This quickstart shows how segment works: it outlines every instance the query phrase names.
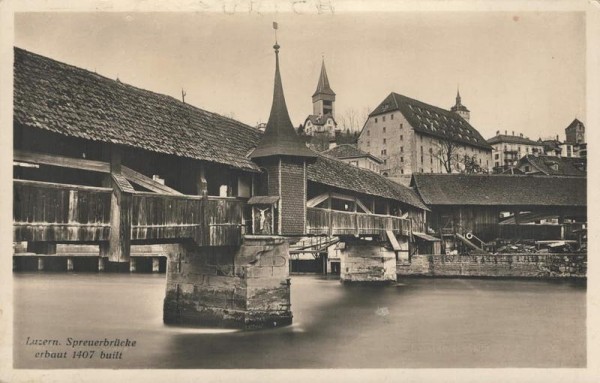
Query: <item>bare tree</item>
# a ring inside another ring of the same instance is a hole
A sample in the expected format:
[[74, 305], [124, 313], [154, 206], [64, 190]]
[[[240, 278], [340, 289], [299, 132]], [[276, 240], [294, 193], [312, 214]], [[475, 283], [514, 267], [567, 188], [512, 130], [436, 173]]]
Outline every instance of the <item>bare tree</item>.
[[475, 155], [471, 156], [466, 154], [461, 158], [460, 163], [461, 173], [470, 174], [475, 174], [488, 173], [487, 169], [480, 166]]
[[452, 173], [453, 170], [460, 171], [461, 153], [461, 148], [459, 144], [451, 140], [447, 139], [439, 139], [436, 144], [436, 148], [433, 153], [434, 157], [438, 159], [444, 168], [447, 173]]
[[364, 107], [361, 111], [355, 108], [349, 108], [345, 110], [343, 114], [338, 114], [336, 120], [337, 118], [338, 127], [343, 131], [349, 130], [351, 132], [357, 132], [361, 130], [368, 117], [372, 110], [368, 107]]

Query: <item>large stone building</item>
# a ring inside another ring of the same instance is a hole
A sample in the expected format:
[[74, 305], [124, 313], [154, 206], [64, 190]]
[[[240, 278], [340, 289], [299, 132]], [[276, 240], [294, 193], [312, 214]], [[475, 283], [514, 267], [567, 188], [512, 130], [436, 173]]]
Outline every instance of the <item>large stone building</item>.
[[469, 111], [461, 102], [460, 95], [457, 94], [456, 104], [450, 111], [395, 93], [390, 93], [369, 116], [358, 139], [358, 148], [382, 159], [381, 174], [394, 178], [403, 183], [408, 183], [412, 173], [438, 173], [461, 172], [465, 156], [469, 156], [473, 164], [487, 171], [492, 168], [491, 147], [475, 128], [468, 123]]
[[513, 168], [522, 157], [531, 154], [535, 155], [544, 153], [544, 146], [542, 142], [532, 140], [522, 135], [524, 134], [515, 135], [514, 130], [510, 136], [507, 131], [502, 135], [498, 130], [495, 136], [486, 141], [494, 148], [492, 152], [493, 158], [493, 171], [499, 173]]

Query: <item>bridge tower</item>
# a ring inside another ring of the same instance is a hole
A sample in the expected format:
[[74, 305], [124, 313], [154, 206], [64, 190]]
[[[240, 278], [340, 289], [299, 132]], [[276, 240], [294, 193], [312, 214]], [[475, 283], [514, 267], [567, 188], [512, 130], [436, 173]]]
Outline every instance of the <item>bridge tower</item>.
[[305, 205], [307, 189], [306, 178], [306, 164], [317, 157], [315, 153], [309, 149], [296, 133], [290, 119], [285, 100], [279, 66], [279, 46], [276, 42], [274, 46], [276, 64], [275, 71], [273, 101], [269, 118], [265, 132], [259, 143], [250, 156], [266, 172], [266, 193], [277, 200], [274, 221], [274, 234], [283, 235], [300, 235], [305, 233], [306, 217], [306, 209]]

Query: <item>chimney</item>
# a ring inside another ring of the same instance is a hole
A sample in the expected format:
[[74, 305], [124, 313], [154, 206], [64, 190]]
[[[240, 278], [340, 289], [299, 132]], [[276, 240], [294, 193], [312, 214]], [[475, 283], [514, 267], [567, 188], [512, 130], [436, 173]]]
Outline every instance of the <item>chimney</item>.
[[500, 131], [498, 130], [497, 129], [496, 135], [500, 135]]
[[559, 141], [559, 135], [556, 136], [556, 141]]
[[523, 138], [523, 133], [520, 133], [520, 137]]
[[512, 136], [514, 136], [514, 131], [512, 131]]
[[507, 130], [505, 130], [505, 135], [507, 135]]

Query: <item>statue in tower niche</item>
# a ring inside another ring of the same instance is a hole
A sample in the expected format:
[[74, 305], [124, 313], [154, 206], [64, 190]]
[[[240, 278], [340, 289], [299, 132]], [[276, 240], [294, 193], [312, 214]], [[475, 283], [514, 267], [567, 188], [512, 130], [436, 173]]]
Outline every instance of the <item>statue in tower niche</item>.
[[262, 204], [258, 205], [253, 205], [253, 233], [259, 235], [270, 235], [274, 234], [274, 222], [273, 218], [274, 206], [266, 204]]

